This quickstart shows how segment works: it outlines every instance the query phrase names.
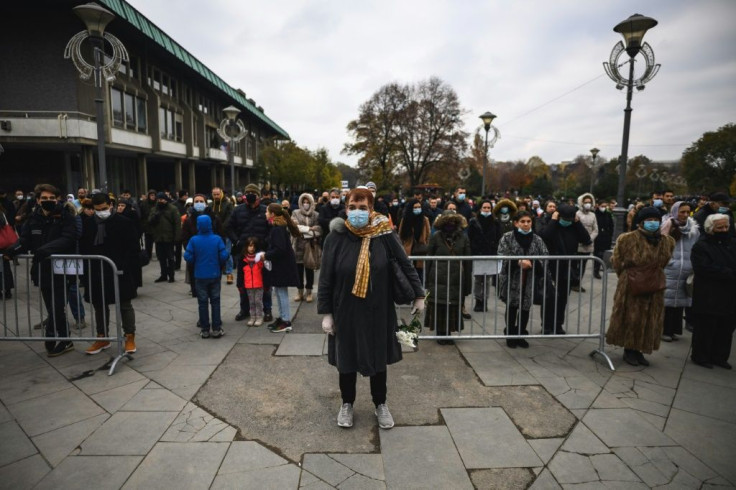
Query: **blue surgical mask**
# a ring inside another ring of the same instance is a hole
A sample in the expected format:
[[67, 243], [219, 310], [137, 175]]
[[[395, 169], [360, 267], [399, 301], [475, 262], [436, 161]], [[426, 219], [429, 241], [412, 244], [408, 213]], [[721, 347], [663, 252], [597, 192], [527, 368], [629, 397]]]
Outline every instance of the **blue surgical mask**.
[[458, 193], [458, 201], [464, 201], [466, 196], [464, 193], [460, 193], [459, 195]]
[[484, 217], [488, 217], [491, 216], [492, 213], [490, 212], [482, 212], [482, 210], [480, 214]]
[[526, 231], [521, 228], [517, 228], [517, 230], [520, 234], [525, 235], [527, 235], [531, 233], [532, 231], [531, 229]]
[[644, 221], [643, 223], [643, 227], [646, 231], [653, 232], [659, 230], [660, 226], [660, 222], [658, 221]]
[[412, 210], [414, 215], [420, 215], [422, 213], [422, 209], [420, 208], [413, 208], [413, 210]]
[[560, 226], [565, 227], [569, 227], [572, 223], [572, 221], [567, 220], [560, 218], [559, 221]]
[[201, 202], [197, 202], [193, 204], [193, 209], [194, 207], [195, 211], [200, 212], [200, 213], [204, 211], [206, 207], [206, 204]]
[[718, 212], [721, 214], [726, 214], [729, 212], [729, 208], [721, 206], [718, 208]]
[[507, 214], [509, 210], [509, 208], [505, 206], [501, 208], [500, 212], [504, 214]]
[[662, 207], [663, 203], [663, 200], [661, 199], [654, 199], [653, 202], [653, 206], [656, 208]]
[[349, 224], [356, 228], [363, 228], [368, 224], [369, 220], [369, 211], [365, 210], [351, 210], [347, 212]]

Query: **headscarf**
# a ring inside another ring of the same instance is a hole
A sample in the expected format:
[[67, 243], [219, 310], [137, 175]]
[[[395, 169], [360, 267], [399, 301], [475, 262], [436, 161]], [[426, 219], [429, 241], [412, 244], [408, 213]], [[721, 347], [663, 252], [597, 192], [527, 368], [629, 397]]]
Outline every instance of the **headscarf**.
[[356, 268], [356, 275], [354, 284], [352, 290], [352, 294], [361, 298], [365, 298], [370, 276], [370, 240], [375, 237], [386, 234], [392, 233], [390, 223], [387, 217], [380, 213], [372, 211], [369, 218], [369, 224], [362, 228], [354, 228], [347, 219], [345, 224], [349, 231], [355, 235], [362, 238], [361, 247]]
[[672, 236], [676, 241], [680, 239], [681, 235], [689, 233], [691, 224], [689, 218], [684, 225], [680, 224], [678, 220], [679, 207], [683, 204], [692, 207], [690, 203], [685, 201], [679, 201], [674, 204], [666, 217], [663, 221], [661, 228], [661, 234]]

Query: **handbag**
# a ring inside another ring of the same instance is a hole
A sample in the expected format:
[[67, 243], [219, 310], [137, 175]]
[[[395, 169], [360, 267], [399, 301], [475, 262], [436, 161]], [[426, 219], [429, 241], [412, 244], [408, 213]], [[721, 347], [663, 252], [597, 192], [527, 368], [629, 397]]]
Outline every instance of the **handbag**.
[[304, 268], [311, 270], [319, 270], [321, 263], [321, 256], [322, 252], [321, 247], [316, 239], [312, 239], [306, 242], [303, 259]]
[[650, 295], [663, 290], [666, 288], [666, 279], [663, 269], [655, 263], [634, 267], [627, 269], [628, 283], [629, 292], [634, 296]]
[[405, 305], [411, 304], [416, 297], [414, 290], [409, 280], [398, 261], [391, 252], [390, 248], [386, 246], [387, 253], [391, 267], [391, 291], [394, 304]]
[[4, 219], [5, 223], [0, 229], [0, 250], [8, 249], [14, 245], [18, 241], [18, 236], [13, 227]]

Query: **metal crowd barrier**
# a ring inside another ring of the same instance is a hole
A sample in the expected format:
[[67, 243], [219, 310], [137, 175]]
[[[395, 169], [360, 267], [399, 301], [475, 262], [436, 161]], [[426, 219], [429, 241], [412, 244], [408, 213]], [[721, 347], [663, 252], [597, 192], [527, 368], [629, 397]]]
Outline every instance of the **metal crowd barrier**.
[[[37, 267], [36, 283], [44, 287], [36, 287], [31, 277], [31, 267], [34, 259], [32, 255], [19, 255], [9, 262], [14, 284], [11, 298], [0, 295], [2, 330], [0, 341], [31, 341], [58, 342], [67, 340], [84, 342], [105, 341], [111, 342], [115, 353], [105, 366], [109, 376], [113, 374], [119, 361], [125, 357], [132, 360], [132, 355], [124, 353], [125, 338], [123, 333], [120, 307], [119, 277], [122, 273], [108, 256], [66, 254], [51, 256], [44, 260], [50, 263], [48, 274], [42, 275], [41, 266]], [[85, 306], [81, 289], [86, 288], [88, 294], [95, 290], [100, 296], [103, 304], [108, 302], [104, 285], [107, 275], [112, 275], [114, 294], [113, 304], [115, 314], [108, 319], [105, 308], [101, 309], [100, 315], [104, 324], [110, 324], [106, 337], [97, 337], [98, 320], [91, 303], [86, 304], [85, 324], [79, 317]], [[61, 337], [57, 329], [52, 335], [46, 335], [46, 327], [49, 320], [56, 326], [60, 321], [66, 324], [68, 337]], [[47, 291], [47, 299], [53, 305], [59, 305], [49, 313], [44, 302], [42, 289]], [[0, 285], [5, 285], [7, 269], [0, 266]], [[100, 274], [95, 282], [90, 272], [94, 265]], [[62, 308], [57, 302], [63, 299], [63, 315], [56, 312]]]
[[[422, 279], [424, 286], [430, 293], [425, 306], [425, 317], [430, 319], [418, 338], [424, 340], [529, 339], [598, 339], [598, 347], [590, 353], [591, 358], [598, 355], [604, 359], [611, 370], [615, 370], [612, 361], [605, 352], [605, 331], [607, 288], [607, 267], [605, 261], [591, 255], [573, 255], [569, 256], [409, 256], [410, 260], [423, 262]], [[522, 334], [522, 315], [517, 313], [515, 322], [507, 331], [507, 307], [501, 296], [521, 302], [524, 287], [511, 291], [511, 275], [518, 275], [518, 280], [532, 281], [531, 301], [534, 300], [535, 281], [539, 280], [540, 299], [530, 307], [527, 328], [528, 334]], [[466, 297], [462, 294], [467, 285], [458, 269], [461, 265], [474, 268], [469, 281], [483, 284], [482, 294], [475, 294], [476, 283], [470, 285], [470, 293]], [[586, 261], [589, 265], [579, 285], [585, 292], [570, 293], [570, 286]], [[473, 311], [477, 296], [488, 299], [482, 312]], [[532, 261], [532, 267], [526, 273], [516, 265], [522, 259]], [[600, 263], [602, 280], [594, 280], [593, 264]], [[557, 331], [558, 315], [564, 313], [564, 333]], [[509, 274], [504, 291], [500, 291], [501, 275], [505, 270]], [[462, 305], [472, 315], [469, 321], [462, 318]], [[566, 292], [568, 297], [564, 306], [560, 306], [560, 295]], [[475, 275], [486, 275], [486, 281], [475, 281]], [[462, 330], [452, 331], [450, 326], [464, 325]], [[444, 293], [436, 296], [439, 286], [443, 286]], [[445, 273], [437, 273], [441, 265]], [[456, 276], [458, 280], [452, 281], [451, 276]], [[549, 325], [554, 318], [555, 324]], [[451, 297], [451, 290], [456, 293]]]

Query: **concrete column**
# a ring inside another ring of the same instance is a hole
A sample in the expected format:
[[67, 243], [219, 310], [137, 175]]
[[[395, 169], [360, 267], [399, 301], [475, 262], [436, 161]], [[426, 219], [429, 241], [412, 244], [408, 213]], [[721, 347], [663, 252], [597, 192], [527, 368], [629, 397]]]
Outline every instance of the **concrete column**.
[[216, 164], [212, 164], [210, 168], [211, 174], [210, 181], [211, 179], [212, 186], [216, 186], [223, 187], [222, 183], [218, 181], [218, 177], [217, 166]]
[[195, 166], [195, 161], [188, 161], [188, 188], [192, 196], [196, 191]]
[[96, 149], [96, 147], [85, 147], [83, 151], [83, 164], [85, 169], [86, 177], [86, 188], [90, 190], [97, 187], [96, 183], [95, 170], [94, 152]]
[[142, 194], [147, 193], [148, 189], [147, 166], [147, 160], [145, 155], [138, 155], [138, 184], [139, 188], [136, 196]]
[[[220, 187], [225, 188], [226, 177], [225, 166], [221, 165], [217, 166], [219, 176], [218, 177], [220, 183]], [[226, 188], [230, 189], [230, 185]]]
[[64, 152], [64, 157], [65, 177], [67, 192], [66, 190], [67, 195], [69, 193], [76, 195], [76, 189], [74, 189], [74, 183], [72, 179], [71, 161], [70, 156], [68, 152]]
[[[177, 160], [174, 164], [175, 183], [176, 191], [177, 191], [183, 188], [182, 167], [182, 160]], [[193, 190], [188, 189], [191, 193]]]

